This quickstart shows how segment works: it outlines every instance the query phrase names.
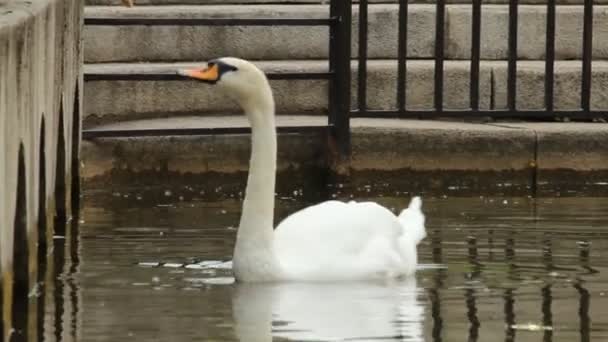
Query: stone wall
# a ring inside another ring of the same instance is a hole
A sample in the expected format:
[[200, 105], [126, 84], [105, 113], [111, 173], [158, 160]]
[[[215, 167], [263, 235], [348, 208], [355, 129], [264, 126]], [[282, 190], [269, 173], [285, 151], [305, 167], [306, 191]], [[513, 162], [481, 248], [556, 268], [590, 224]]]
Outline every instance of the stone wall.
[[[26, 294], [36, 282], [38, 250], [52, 241], [53, 229], [53, 217], [63, 218], [71, 216], [71, 197], [73, 187], [77, 185], [81, 101], [78, 95], [82, 85], [81, 68], [82, 61], [81, 44], [82, 2], [78, 0], [0, 0], [0, 269], [2, 277], [2, 315], [0, 333], [6, 335], [14, 324], [11, 313], [17, 301], [24, 300], [27, 305], [31, 304], [31, 299], [18, 297]], [[47, 249], [41, 249], [39, 254], [46, 253]]]

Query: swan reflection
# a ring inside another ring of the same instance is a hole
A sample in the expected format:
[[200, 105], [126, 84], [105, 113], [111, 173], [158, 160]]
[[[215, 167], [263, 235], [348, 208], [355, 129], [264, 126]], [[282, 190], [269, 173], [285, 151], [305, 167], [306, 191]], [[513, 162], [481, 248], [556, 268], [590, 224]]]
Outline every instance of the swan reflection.
[[298, 341], [337, 341], [346, 340], [423, 341], [423, 308], [419, 298], [415, 278], [388, 283], [374, 282], [342, 283], [289, 283], [267, 284], [236, 284], [233, 299], [233, 312], [237, 337], [242, 341], [271, 341], [274, 337], [285, 338]]

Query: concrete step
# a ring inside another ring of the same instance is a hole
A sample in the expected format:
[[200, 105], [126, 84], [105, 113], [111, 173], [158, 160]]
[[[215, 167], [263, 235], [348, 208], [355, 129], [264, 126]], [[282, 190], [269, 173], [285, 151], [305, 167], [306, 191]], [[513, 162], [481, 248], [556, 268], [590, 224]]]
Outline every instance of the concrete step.
[[[216, 174], [233, 175], [246, 172], [250, 152], [248, 135], [233, 135], [166, 136], [127, 138], [99, 138], [83, 141], [82, 154], [82, 179], [87, 186], [93, 187], [108, 181], [112, 184], [149, 185], [160, 179], [165, 186], [169, 187], [178, 179], [190, 175]], [[327, 131], [323, 129], [309, 130], [304, 134], [279, 135], [279, 154], [278, 173], [293, 176], [293, 171], [305, 168], [323, 168], [327, 166], [325, 154], [326, 150]], [[249, 127], [245, 117], [239, 115], [219, 117], [179, 117], [129, 121], [107, 125], [98, 126], [93, 129], [114, 130], [173, 128], [200, 128]], [[278, 116], [276, 125], [280, 127], [314, 126], [323, 127], [327, 126], [327, 118], [318, 116]], [[212, 177], [206, 177], [197, 185], [206, 186], [205, 192], [213, 191], [219, 184], [226, 185], [226, 179], [220, 182]]]
[[[211, 115], [221, 113], [239, 113], [240, 109], [212, 86], [185, 80], [181, 81], [89, 81], [85, 83], [84, 120], [85, 127], [100, 124], [137, 119], [190, 115]], [[271, 80], [278, 113], [287, 114], [326, 114], [328, 102], [328, 85], [326, 80]], [[368, 108], [373, 109], [394, 109], [396, 105], [397, 62], [393, 60], [373, 60], [368, 62]], [[410, 60], [407, 64], [407, 109], [432, 109], [434, 89], [434, 60]], [[485, 109], [507, 109], [507, 65], [506, 61], [482, 61], [480, 68], [480, 108]], [[519, 61], [518, 66], [517, 103], [519, 109], [542, 109], [544, 101], [544, 61]], [[580, 109], [581, 61], [557, 61], [555, 65], [555, 110]], [[469, 61], [445, 61], [444, 70], [444, 108], [449, 109], [469, 109]], [[198, 65], [194, 63], [161, 63], [151, 64], [110, 63], [85, 65], [84, 72], [102, 74], [157, 73], [172, 73], [177, 69]], [[593, 61], [593, 68], [591, 104], [593, 109], [608, 109], [608, 61]], [[266, 72], [327, 72], [327, 61], [266, 61], [256, 63]], [[353, 62], [352, 104], [356, 104], [356, 63]]]
[[[164, 5], [192, 5], [229, 4], [327, 4], [330, 0], [133, 0], [135, 4], [139, 6]], [[86, 5], [116, 6], [123, 5], [122, 0], [86, 0]], [[519, 4], [545, 4], [547, 0], [520, 0]], [[556, 4], [582, 4], [584, 0], [557, 0]], [[509, 0], [485, 0], [484, 3], [493, 4], [504, 4], [509, 2]], [[368, 0], [369, 3], [397, 3], [399, 0]], [[434, 3], [434, 0], [410, 0], [409, 3]], [[447, 3], [471, 3], [471, 0], [447, 0]], [[608, 0], [595, 0], [594, 3], [599, 4], [608, 4]], [[353, 3], [358, 3], [358, 1], [354, 0]]]
[[[243, 58], [257, 60], [324, 59], [328, 54], [328, 27], [247, 27], [107, 26], [87, 26], [84, 31], [85, 61], [90, 62], [153, 61], [178, 61], [203, 60], [226, 55], [237, 55]], [[328, 5], [210, 5], [206, 6], [144, 6], [132, 8], [110, 7], [90, 7], [86, 9], [86, 17], [189, 18], [250, 18], [254, 17], [275, 18], [323, 18], [328, 16]], [[376, 4], [369, 7], [369, 58], [397, 58], [397, 38], [398, 6], [393, 4]], [[543, 59], [545, 52], [545, 21], [546, 5], [523, 5], [519, 7], [518, 54], [520, 59], [528, 60]], [[408, 44], [408, 57], [413, 58], [430, 58], [434, 57], [435, 33], [435, 6], [426, 4], [412, 4], [409, 9]], [[507, 59], [508, 29], [508, 7], [504, 5], [483, 5], [482, 14], [481, 55], [483, 59]], [[582, 58], [583, 6], [573, 5], [569, 6], [558, 6], [556, 17], [556, 58], [565, 60]], [[471, 24], [471, 5], [448, 5], [446, 11], [445, 57], [449, 59], [466, 59], [470, 56]], [[608, 6], [595, 5], [594, 13], [593, 56], [597, 59], [608, 59]], [[353, 57], [357, 51], [357, 7], [354, 7], [353, 34]]]
[[[485, 124], [416, 120], [374, 119], [352, 119], [352, 175], [345, 181], [344, 191], [369, 195], [370, 191], [411, 192], [450, 194], [532, 194], [536, 184], [539, 196], [545, 188], [566, 194], [570, 185], [579, 190], [583, 187], [605, 193], [608, 174], [608, 125], [585, 123], [515, 123]], [[221, 193], [242, 195], [248, 167], [250, 144], [248, 135], [218, 136], [180, 136], [121, 138], [103, 138], [82, 141], [82, 177], [85, 190], [98, 189], [120, 191], [119, 196], [139, 197], [137, 193], [122, 192], [126, 187], [142, 192], [142, 186], [161, 186], [160, 195], [187, 198], [217, 192], [221, 183]], [[278, 135], [278, 193], [299, 196], [310, 196], [311, 191], [327, 188], [327, 163], [329, 158], [325, 131]], [[112, 129], [172, 127], [216, 127], [218, 118], [175, 118], [128, 122], [112, 125]], [[278, 125], [296, 125], [325, 124], [325, 118], [303, 117], [278, 117]], [[222, 117], [220, 124], [226, 126], [239, 126], [245, 124], [243, 117]], [[182, 189], [168, 193], [163, 189]], [[392, 184], [387, 190], [386, 183]]]

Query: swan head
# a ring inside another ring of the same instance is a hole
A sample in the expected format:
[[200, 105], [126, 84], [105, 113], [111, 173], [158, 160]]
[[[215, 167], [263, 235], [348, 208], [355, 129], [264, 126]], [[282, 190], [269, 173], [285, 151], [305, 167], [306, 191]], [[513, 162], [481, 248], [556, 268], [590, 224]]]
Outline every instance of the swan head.
[[252, 63], [242, 59], [231, 57], [224, 57], [208, 61], [202, 68], [197, 68], [182, 70], [178, 70], [177, 74], [213, 85], [219, 88], [225, 93], [237, 101], [246, 110], [253, 106], [267, 108], [270, 103], [272, 107], [274, 111], [274, 103], [272, 97], [272, 93], [267, 79], [264, 73], [256, 66]]

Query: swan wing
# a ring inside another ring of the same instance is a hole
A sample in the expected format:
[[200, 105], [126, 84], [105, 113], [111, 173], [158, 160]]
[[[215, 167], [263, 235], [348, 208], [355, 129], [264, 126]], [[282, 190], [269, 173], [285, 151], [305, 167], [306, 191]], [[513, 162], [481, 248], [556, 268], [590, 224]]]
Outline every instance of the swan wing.
[[286, 218], [275, 230], [275, 251], [286, 278], [302, 280], [322, 280], [357, 279], [406, 273], [411, 272], [412, 254], [415, 268], [416, 241], [411, 241], [404, 233], [403, 225], [399, 218], [389, 210], [373, 202], [353, 202], [328, 201], [301, 210]]

